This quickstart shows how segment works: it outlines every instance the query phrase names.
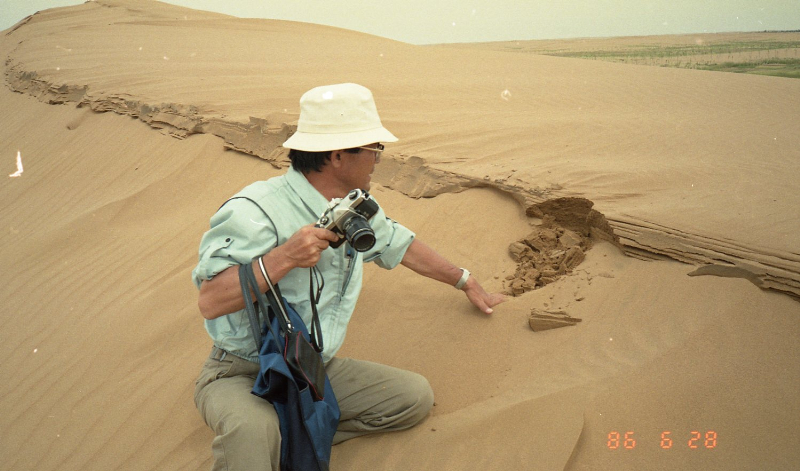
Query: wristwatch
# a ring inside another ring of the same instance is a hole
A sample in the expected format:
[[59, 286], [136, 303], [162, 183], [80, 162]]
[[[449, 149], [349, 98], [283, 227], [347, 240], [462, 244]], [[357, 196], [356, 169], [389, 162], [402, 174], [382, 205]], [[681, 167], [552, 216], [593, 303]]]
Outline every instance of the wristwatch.
[[470, 273], [467, 269], [463, 268], [461, 268], [462, 272], [462, 275], [458, 282], [454, 285], [456, 289], [461, 290], [465, 285], [470, 275]]

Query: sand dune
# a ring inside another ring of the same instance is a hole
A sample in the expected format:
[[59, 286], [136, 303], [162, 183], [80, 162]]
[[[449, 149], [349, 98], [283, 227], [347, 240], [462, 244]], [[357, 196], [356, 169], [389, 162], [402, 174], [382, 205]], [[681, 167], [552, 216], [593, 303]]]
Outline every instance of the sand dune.
[[[386, 210], [455, 262], [469, 267], [490, 289], [503, 290], [517, 267], [508, 254], [509, 244], [527, 235], [540, 220], [525, 213], [532, 204], [563, 197], [584, 197], [605, 217], [618, 242], [598, 239], [571, 274], [502, 304], [490, 319], [472, 310], [460, 294], [404, 270], [371, 269], [342, 354], [413, 369], [428, 376], [437, 395], [433, 414], [423, 425], [406, 432], [354, 440], [334, 448], [333, 469], [789, 469], [798, 461], [800, 304], [789, 295], [800, 296], [800, 258], [797, 177], [800, 164], [800, 80], [624, 65], [443, 46], [413, 46], [344, 30], [290, 22], [239, 19], [143, 0], [101, 0], [35, 14], [0, 35], [6, 86], [1, 91], [0, 155], [12, 175], [18, 150], [25, 170], [0, 186], [2, 319], [5, 354], [0, 391], [0, 469], [208, 469], [212, 434], [192, 406], [193, 380], [210, 346], [196, 307], [196, 291], [189, 281], [200, 237], [218, 204], [250, 182], [283, 173], [285, 154], [277, 147], [293, 129], [301, 93], [318, 84], [356, 80], [374, 91], [385, 125], [401, 138], [377, 169], [375, 194]], [[574, 327], [534, 333], [527, 320], [532, 308], [564, 311], [583, 321]], [[608, 449], [611, 432], [620, 432], [620, 447]]]
[[[297, 95], [318, 83], [350, 80], [353, 70], [362, 70], [361, 81], [378, 93], [387, 123], [407, 138], [391, 150], [399, 160], [420, 156], [428, 166], [493, 184], [508, 184], [525, 189], [537, 188], [548, 197], [581, 195], [600, 205], [628, 246], [690, 262], [734, 266], [754, 274], [764, 286], [800, 295], [795, 237], [797, 220], [788, 214], [799, 203], [792, 176], [797, 174], [800, 131], [796, 116], [800, 85], [797, 81], [646, 67], [625, 74], [621, 65], [461, 48], [417, 47], [347, 31], [287, 22], [242, 20], [155, 3], [95, 2], [36, 15], [10, 33], [7, 73], [12, 89], [32, 94], [46, 101], [83, 103], [95, 110], [129, 114], [178, 137], [205, 132], [220, 136], [233, 148], [274, 160], [273, 149], [283, 141], [297, 115]], [[36, 35], [34, 25], [47, 26], [49, 35]], [[327, 39], [309, 45], [309, 36]]]

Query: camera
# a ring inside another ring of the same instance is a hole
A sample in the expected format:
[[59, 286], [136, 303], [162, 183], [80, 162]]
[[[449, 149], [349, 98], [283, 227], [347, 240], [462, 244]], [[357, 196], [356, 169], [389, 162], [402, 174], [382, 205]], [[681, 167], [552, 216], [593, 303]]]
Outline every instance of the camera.
[[379, 207], [376, 201], [365, 191], [358, 189], [353, 189], [345, 198], [335, 198], [331, 200], [326, 210], [317, 221], [316, 226], [330, 230], [340, 237], [339, 241], [330, 243], [330, 247], [337, 248], [346, 240], [356, 251], [363, 252], [372, 248], [376, 241], [374, 232], [367, 221], [378, 212]]

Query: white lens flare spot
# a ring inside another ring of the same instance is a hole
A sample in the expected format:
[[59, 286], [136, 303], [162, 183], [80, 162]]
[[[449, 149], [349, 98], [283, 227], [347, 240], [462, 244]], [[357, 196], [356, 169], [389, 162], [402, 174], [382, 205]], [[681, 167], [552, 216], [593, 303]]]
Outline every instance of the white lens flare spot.
[[327, 91], [323, 93], [322, 98], [326, 100], [329, 100], [333, 98], [333, 92], [331, 91]]
[[38, 348], [35, 348], [33, 351], [33, 353], [37, 353], [38, 352]]
[[23, 167], [22, 163], [21, 154], [19, 150], [17, 154], [16, 161], [17, 170], [16, 172], [9, 175], [9, 177], [15, 178], [21, 176], [23, 172]]
[[501, 92], [500, 96], [503, 100], [508, 101], [510, 100], [511, 96], [511, 92], [507, 89], [506, 89]]

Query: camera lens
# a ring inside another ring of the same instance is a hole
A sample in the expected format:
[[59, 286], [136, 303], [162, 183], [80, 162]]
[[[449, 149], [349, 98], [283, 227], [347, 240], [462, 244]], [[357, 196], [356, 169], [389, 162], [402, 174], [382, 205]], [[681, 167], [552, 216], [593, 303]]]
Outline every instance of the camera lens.
[[366, 251], [372, 248], [376, 241], [374, 233], [367, 221], [363, 216], [355, 214], [343, 224], [345, 236], [349, 244], [356, 250], [360, 252]]

